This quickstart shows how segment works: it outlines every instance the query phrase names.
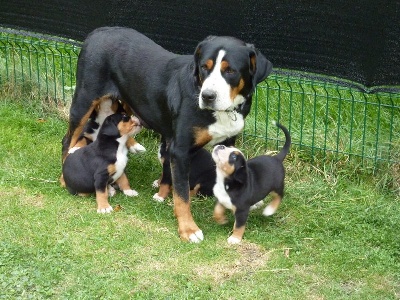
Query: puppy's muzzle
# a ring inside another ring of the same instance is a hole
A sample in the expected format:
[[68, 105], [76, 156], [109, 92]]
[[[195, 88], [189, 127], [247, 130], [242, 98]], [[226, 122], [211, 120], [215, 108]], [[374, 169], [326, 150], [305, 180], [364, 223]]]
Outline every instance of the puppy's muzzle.
[[216, 145], [213, 150], [214, 153], [217, 154], [219, 154], [217, 153], [221, 150], [225, 150], [223, 149], [227, 148], [223, 145]]

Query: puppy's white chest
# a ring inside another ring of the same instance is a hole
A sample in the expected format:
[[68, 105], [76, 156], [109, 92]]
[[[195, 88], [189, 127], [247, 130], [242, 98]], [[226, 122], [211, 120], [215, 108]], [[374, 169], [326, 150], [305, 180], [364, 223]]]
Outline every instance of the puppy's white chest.
[[236, 136], [243, 129], [244, 125], [244, 120], [243, 115], [235, 111], [231, 111], [227, 112], [223, 111], [219, 111], [214, 113], [215, 119], [216, 117], [216, 122], [210, 125], [208, 129], [209, 132], [212, 137], [210, 144], [213, 145], [221, 142], [225, 140], [230, 137]]
[[213, 188], [213, 192], [219, 203], [223, 205], [226, 208], [232, 210], [234, 209], [232, 202], [230, 197], [226, 191], [223, 178], [222, 179], [217, 176], [217, 180], [216, 183]]
[[113, 181], [117, 180], [122, 174], [123, 173], [127, 163], [128, 159], [128, 150], [126, 146], [126, 139], [124, 139], [120, 138], [119, 140], [118, 138], [119, 144], [116, 156], [116, 160], [115, 164], [116, 172], [112, 177]]

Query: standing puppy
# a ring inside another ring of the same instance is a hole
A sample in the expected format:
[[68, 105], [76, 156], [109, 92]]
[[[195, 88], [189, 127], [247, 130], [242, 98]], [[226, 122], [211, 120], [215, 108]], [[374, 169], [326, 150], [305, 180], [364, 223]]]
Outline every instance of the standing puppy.
[[277, 155], [273, 156], [264, 155], [253, 158], [246, 161], [242, 153], [237, 148], [218, 145], [214, 147], [212, 155], [217, 167], [217, 180], [213, 190], [218, 201], [214, 210], [214, 218], [218, 223], [223, 224], [227, 222], [225, 215], [225, 208], [230, 209], [234, 212], [235, 218], [233, 233], [228, 239], [228, 244], [235, 244], [240, 243], [244, 233], [246, 223], [250, 209], [250, 207], [263, 200], [270, 192], [274, 193], [271, 203], [264, 209], [263, 214], [267, 216], [274, 214], [282, 200], [284, 192], [284, 181], [285, 173], [283, 161], [289, 151], [291, 140], [288, 130], [280, 124], [275, 124], [284, 131], [286, 140], [283, 148]]
[[128, 181], [124, 171], [128, 159], [127, 155], [128, 151], [126, 144], [129, 135], [137, 133], [141, 128], [139, 120], [134, 117], [130, 117], [124, 114], [113, 114], [105, 118], [105, 119], [98, 133], [97, 138], [94, 142], [84, 147], [78, 149], [68, 155], [65, 160], [63, 166], [63, 175], [67, 189], [72, 194], [83, 194], [96, 193], [97, 208], [97, 212], [102, 213], [108, 213], [113, 210], [108, 201], [109, 187], [111, 183], [116, 182], [124, 193], [131, 196], [137, 195], [136, 191], [130, 189]]

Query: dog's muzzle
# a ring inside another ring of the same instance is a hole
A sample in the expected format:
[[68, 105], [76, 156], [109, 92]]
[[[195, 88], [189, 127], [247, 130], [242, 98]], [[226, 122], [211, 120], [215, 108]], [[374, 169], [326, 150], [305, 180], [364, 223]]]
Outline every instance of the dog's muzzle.
[[210, 89], [205, 89], [201, 94], [201, 98], [205, 107], [207, 108], [211, 108], [212, 109], [214, 107], [216, 99], [217, 99], [217, 93], [214, 91]]

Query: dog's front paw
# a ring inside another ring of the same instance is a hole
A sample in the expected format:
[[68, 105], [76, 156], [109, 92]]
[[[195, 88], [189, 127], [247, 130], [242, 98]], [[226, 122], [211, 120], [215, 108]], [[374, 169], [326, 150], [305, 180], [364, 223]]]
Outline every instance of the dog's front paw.
[[155, 193], [153, 197], [154, 200], [158, 202], [164, 202], [165, 199], [162, 197], [157, 194], [159, 193]]
[[138, 196], [138, 192], [134, 190], [130, 189], [126, 189], [128, 190], [123, 190], [123, 192], [126, 196], [135, 197], [133, 196]]
[[108, 188], [108, 193], [109, 197], [113, 197], [116, 193], [116, 190], [113, 186], [109, 185]]
[[113, 210], [114, 209], [110, 206], [109, 206], [105, 208], [99, 208], [97, 209], [97, 213], [103, 213], [101, 214], [107, 213], [111, 213]]
[[138, 143], [135, 144], [129, 148], [129, 151], [132, 153], [137, 153], [144, 152], [146, 151], [145, 147]]
[[152, 187], [155, 188], [159, 188], [159, 180], [158, 179], [154, 181], [153, 180]]
[[239, 238], [232, 235], [233, 236], [230, 236], [227, 240], [228, 244], [232, 244], [231, 245], [235, 244], [239, 244], [241, 242], [241, 238], [240, 240]]
[[199, 230], [194, 233], [192, 233], [189, 237], [189, 242], [195, 243], [199, 243], [204, 240], [204, 236], [202, 230]]

